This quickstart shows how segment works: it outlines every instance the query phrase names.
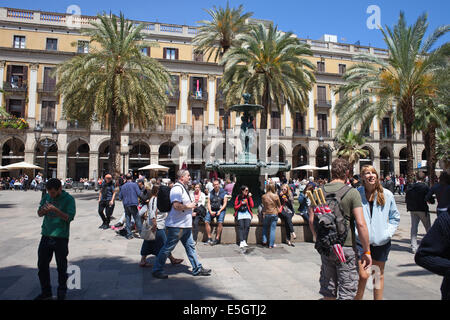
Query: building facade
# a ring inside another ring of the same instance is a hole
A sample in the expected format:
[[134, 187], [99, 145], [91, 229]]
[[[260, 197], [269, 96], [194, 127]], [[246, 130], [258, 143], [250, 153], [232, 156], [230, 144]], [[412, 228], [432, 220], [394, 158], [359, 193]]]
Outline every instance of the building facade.
[[[43, 166], [43, 150], [35, 140], [33, 131], [38, 122], [44, 129], [43, 136], [50, 135], [54, 125], [60, 132], [57, 143], [48, 153], [49, 165], [49, 176], [61, 178], [96, 178], [108, 172], [109, 142], [109, 131], [100, 121], [88, 125], [65, 119], [62, 107], [64, 99], [56, 94], [55, 87], [57, 80], [53, 75], [56, 66], [78, 54], [88, 53], [96, 43], [89, 43], [89, 38], [80, 33], [80, 27], [87, 27], [96, 17], [82, 16], [74, 17], [67, 14], [8, 8], [0, 8], [0, 87], [3, 91], [0, 95], [0, 102], [10, 114], [18, 118], [24, 118], [30, 126], [26, 129], [18, 129], [2, 124], [0, 130], [1, 165], [5, 165], [20, 161], [25, 161]], [[147, 41], [152, 41], [157, 45], [144, 49], [142, 53], [151, 56], [163, 64], [171, 74], [174, 88], [162, 125], [140, 131], [128, 123], [122, 135], [121, 148], [121, 167], [123, 172], [137, 169], [151, 163], [171, 167], [170, 175], [185, 164], [197, 178], [205, 176], [204, 164], [215, 159], [233, 161], [240, 148], [239, 137], [240, 117], [226, 111], [222, 94], [218, 88], [222, 75], [222, 67], [195, 53], [192, 42], [198, 28], [190, 26], [135, 21], [145, 24], [144, 32]], [[314, 55], [307, 58], [317, 65], [316, 84], [309, 94], [309, 105], [306, 112], [291, 114], [286, 106], [274, 108], [268, 116], [267, 142], [264, 150], [258, 150], [260, 158], [271, 157], [283, 162], [288, 161], [294, 167], [308, 164], [322, 167], [328, 165], [328, 154], [319, 143], [321, 136], [326, 144], [333, 145], [338, 120], [333, 111], [340, 97], [335, 91], [344, 83], [342, 76], [346, 69], [356, 62], [354, 56], [362, 51], [387, 58], [387, 50], [340, 43], [301, 39], [311, 46]], [[381, 120], [375, 119], [370, 127], [366, 129], [368, 157], [359, 161], [354, 170], [358, 173], [362, 165], [371, 163], [384, 174], [389, 172], [397, 174], [406, 173], [406, 146], [405, 133], [402, 125], [387, 117]], [[418, 133], [413, 139], [415, 160], [414, 166], [426, 158], [422, 136]], [[292, 171], [289, 176], [304, 176], [306, 172]], [[338, 156], [334, 150], [332, 158]]]

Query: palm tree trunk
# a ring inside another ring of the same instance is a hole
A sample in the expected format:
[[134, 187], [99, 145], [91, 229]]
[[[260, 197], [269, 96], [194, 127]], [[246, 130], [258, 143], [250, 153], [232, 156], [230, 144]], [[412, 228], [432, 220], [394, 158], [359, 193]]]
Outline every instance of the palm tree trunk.
[[121, 133], [119, 125], [119, 118], [117, 114], [115, 104], [113, 104], [111, 115], [111, 120], [110, 127], [111, 131], [110, 136], [110, 169], [116, 179], [120, 176], [120, 149]]
[[436, 126], [433, 122], [427, 129], [425, 135], [425, 142], [427, 157], [427, 171], [429, 179], [431, 186], [433, 186], [436, 178], [436, 142]]
[[264, 109], [262, 113], [261, 114], [261, 118], [260, 129], [267, 129], [268, 125], [268, 117], [270, 100], [269, 96], [268, 85], [266, 81], [266, 89], [264, 93], [262, 98], [262, 102]]
[[414, 175], [413, 160], [414, 158], [412, 145], [413, 129], [412, 130], [414, 119], [414, 113], [412, 103], [407, 105], [402, 105], [403, 116], [405, 127], [406, 134], [407, 150], [407, 179], [408, 183], [414, 183]]

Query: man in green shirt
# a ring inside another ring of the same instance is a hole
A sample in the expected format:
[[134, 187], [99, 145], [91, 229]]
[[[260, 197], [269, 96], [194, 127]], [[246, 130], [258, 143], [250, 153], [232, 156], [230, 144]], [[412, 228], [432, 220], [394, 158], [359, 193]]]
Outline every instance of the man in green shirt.
[[41, 294], [34, 299], [37, 300], [48, 300], [52, 299], [52, 291], [50, 281], [50, 274], [49, 265], [53, 257], [53, 253], [55, 253], [58, 273], [58, 280], [59, 284], [57, 294], [58, 300], [64, 300], [67, 292], [67, 261], [68, 251], [69, 231], [70, 223], [74, 218], [76, 211], [75, 201], [73, 197], [63, 190], [60, 180], [56, 179], [51, 179], [47, 182], [46, 187], [48, 192], [42, 199], [37, 213], [39, 217], [44, 217], [42, 228], [42, 235], [38, 251], [38, 274], [41, 286]]
[[[344, 188], [349, 188], [341, 200], [340, 203], [345, 220], [351, 222], [347, 224], [348, 232], [347, 237], [343, 245], [343, 251], [346, 259], [345, 263], [341, 263], [337, 256], [332, 252], [329, 256], [321, 255], [322, 263], [320, 277], [320, 294], [323, 295], [325, 300], [334, 300], [337, 298], [341, 300], [353, 300], [357, 292], [359, 274], [358, 276], [355, 234], [355, 226], [358, 232], [364, 251], [364, 253], [361, 258], [363, 268], [367, 269], [371, 266], [372, 262], [369, 243], [369, 236], [368, 231], [364, 217], [361, 197], [358, 191], [350, 186], [346, 186], [346, 180], [349, 174], [349, 164], [347, 160], [340, 158], [333, 161], [331, 171], [332, 177], [332, 181], [324, 186], [325, 193], [336, 193]], [[309, 218], [309, 224], [314, 237], [317, 241], [314, 226], [314, 222], [315, 216], [312, 207], [310, 207]]]

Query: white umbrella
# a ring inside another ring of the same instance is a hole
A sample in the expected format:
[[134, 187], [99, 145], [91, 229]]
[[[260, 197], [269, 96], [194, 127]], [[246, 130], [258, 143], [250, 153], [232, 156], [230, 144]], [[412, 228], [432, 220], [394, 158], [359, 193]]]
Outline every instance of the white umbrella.
[[317, 170], [321, 169], [315, 166], [308, 165], [304, 165], [304, 166], [297, 167], [291, 170], [294, 170], [292, 171], [297, 170], [305, 170], [310, 171]]
[[1, 166], [0, 167], [0, 172], [7, 172], [8, 171], [5, 167]]
[[159, 165], [152, 164], [145, 167], [141, 168], [138, 169], [141, 170], [146, 170], [163, 171], [167, 171], [170, 169], [167, 167]]
[[18, 162], [20, 163], [15, 163], [8, 165], [4, 167], [3, 168], [9, 171], [10, 170], [30, 169], [44, 170], [42, 169], [44, 168], [25, 162]]
[[328, 166], [323, 166], [325, 167], [321, 167], [316, 170], [324, 170], [322, 171], [328, 170]]

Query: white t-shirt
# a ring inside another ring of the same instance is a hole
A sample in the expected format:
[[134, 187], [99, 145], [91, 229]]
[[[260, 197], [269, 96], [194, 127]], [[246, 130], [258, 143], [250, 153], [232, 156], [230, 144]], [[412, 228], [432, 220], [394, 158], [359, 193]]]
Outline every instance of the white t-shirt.
[[[167, 218], [165, 223], [166, 227], [187, 228], [192, 228], [192, 209], [189, 209], [181, 211], [176, 210], [173, 206]], [[172, 188], [170, 192], [170, 200], [172, 204], [176, 201], [184, 205], [188, 205], [192, 202], [191, 197], [190, 199], [189, 194], [184, 187], [180, 183], [176, 183]]]

